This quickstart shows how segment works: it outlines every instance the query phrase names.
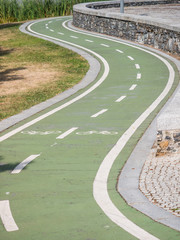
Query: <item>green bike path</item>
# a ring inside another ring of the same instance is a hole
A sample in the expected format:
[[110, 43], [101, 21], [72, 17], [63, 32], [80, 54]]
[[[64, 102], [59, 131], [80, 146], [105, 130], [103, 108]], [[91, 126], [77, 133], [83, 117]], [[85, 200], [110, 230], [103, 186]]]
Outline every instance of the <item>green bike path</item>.
[[[105, 80], [94, 90], [79, 100], [47, 117], [24, 129], [12, 136], [2, 141], [0, 146], [1, 152], [0, 201], [9, 200], [12, 215], [18, 227], [16, 231], [7, 232], [2, 223], [0, 223], [0, 239], [27, 239], [48, 239], [74, 240], [113, 239], [137, 239], [135, 237], [110, 220], [97, 204], [93, 196], [93, 183], [99, 168], [103, 160], [124, 133], [158, 97], [164, 89], [168, 81], [169, 73], [167, 66], [155, 56], [132, 46], [124, 44], [119, 41], [115, 42], [108, 38], [104, 39], [91, 35], [86, 35], [80, 32], [73, 32], [63, 27], [62, 23], [70, 18], [57, 18], [53, 20], [46, 20], [35, 23], [31, 26], [31, 30], [40, 34], [81, 46], [97, 53], [107, 61], [110, 70]], [[150, 219], [127, 205], [116, 190], [117, 179], [121, 169], [139, 139], [159, 110], [176, 87], [178, 80], [178, 73], [176, 67], [171, 63], [175, 72], [175, 77], [173, 85], [167, 96], [141, 125], [130, 139], [116, 159], [109, 176], [107, 186], [111, 200], [126, 217], [143, 229], [159, 239], [179, 239], [179, 233]], [[2, 137], [23, 125], [64, 104], [81, 95], [93, 86], [103, 76], [105, 68], [101, 60], [101, 70], [96, 80], [86, 88], [59, 103], [3, 132]], [[18, 164], [32, 155], [37, 155], [22, 171], [16, 174], [10, 173], [16, 168]]]

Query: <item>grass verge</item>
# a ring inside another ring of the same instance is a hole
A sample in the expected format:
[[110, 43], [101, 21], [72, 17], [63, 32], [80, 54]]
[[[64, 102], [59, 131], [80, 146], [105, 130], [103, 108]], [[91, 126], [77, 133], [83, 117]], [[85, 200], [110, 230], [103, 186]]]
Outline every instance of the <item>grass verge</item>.
[[1, 41], [0, 46], [0, 120], [4, 119], [18, 113], [52, 97], [66, 90], [79, 82], [88, 70], [89, 66], [87, 61], [77, 54], [71, 51], [44, 40], [38, 39], [19, 32], [19, 25], [6, 27], [0, 27], [0, 37]]

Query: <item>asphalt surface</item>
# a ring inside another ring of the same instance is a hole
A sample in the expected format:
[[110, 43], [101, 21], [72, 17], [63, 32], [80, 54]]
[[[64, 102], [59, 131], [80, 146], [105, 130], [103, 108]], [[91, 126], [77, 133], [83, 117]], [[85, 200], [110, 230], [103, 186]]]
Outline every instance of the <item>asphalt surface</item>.
[[[144, 131], [162, 106], [167, 97], [173, 92], [178, 82], [178, 71], [172, 63], [174, 76], [167, 92], [159, 103], [147, 113], [147, 117], [141, 120], [141, 115], [148, 110], [165, 89], [170, 80], [167, 60], [163, 60], [155, 54], [124, 42], [106, 37], [101, 37], [84, 34], [80, 32], [73, 32], [62, 24], [65, 18], [59, 18], [52, 20], [43, 20], [31, 25], [28, 30], [41, 37], [46, 37], [56, 42], [60, 41], [64, 44], [68, 44], [88, 52], [100, 61], [101, 69], [96, 79], [89, 86], [43, 111], [19, 123], [1, 134], [1, 193], [0, 198], [3, 206], [7, 205], [5, 201], [9, 201], [11, 209], [16, 225], [10, 233], [6, 228], [6, 224], [1, 225], [1, 235], [3, 239], [117, 239], [172, 239], [179, 239], [178, 232], [155, 222], [127, 205], [116, 190], [116, 180], [125, 162]], [[108, 178], [102, 181], [98, 174], [103, 166], [104, 160], [113, 151], [114, 160], [110, 162], [111, 167], [105, 166], [106, 177], [103, 170], [102, 177]], [[107, 209], [108, 204], [112, 204], [115, 208], [120, 217], [115, 220], [112, 212]], [[129, 138], [125, 146], [119, 145], [127, 134]], [[110, 199], [104, 203], [107, 192]], [[121, 153], [116, 147], [122, 147]], [[125, 226], [120, 222], [126, 222]], [[138, 118], [140, 123], [136, 123]]]

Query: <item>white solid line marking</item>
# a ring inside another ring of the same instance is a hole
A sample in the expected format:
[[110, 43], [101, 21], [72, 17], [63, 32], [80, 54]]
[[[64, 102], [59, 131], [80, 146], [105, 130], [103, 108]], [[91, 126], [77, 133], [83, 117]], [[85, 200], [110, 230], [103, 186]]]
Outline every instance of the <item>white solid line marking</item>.
[[136, 69], [140, 69], [140, 68], [139, 64], [135, 64]]
[[131, 91], [135, 89], [137, 85], [138, 84], [134, 84], [128, 89]]
[[55, 139], [63, 139], [64, 138], [73, 132], [77, 129], [78, 129], [78, 127], [74, 127], [70, 129], [62, 134]]
[[58, 34], [63, 35], [64, 35], [64, 33], [58, 32]]
[[[29, 122], [19, 127], [0, 137], [0, 142], [1, 142], [18, 133], [30, 126], [31, 126], [36, 123], [47, 117], [52, 115], [57, 112], [67, 107], [77, 101], [81, 99], [85, 96], [87, 95], [94, 90], [104, 82], [109, 73], [109, 66], [106, 60], [101, 56], [97, 53], [89, 49], [73, 43], [71, 43], [67, 41], [61, 40], [57, 38], [49, 36], [48, 37], [50, 39], [51, 39], [64, 43], [69, 44], [76, 47], [86, 51], [92, 54], [101, 60], [104, 66], [104, 72], [102, 76], [94, 85], [84, 92], [83, 93], [64, 104], [48, 112]], [[38, 36], [47, 37], [47, 36], [43, 34], [40, 34], [32, 30], [31, 31], [31, 26], [36, 23], [32, 23], [28, 26], [28, 30]]]
[[125, 98], [127, 97], [125, 96], [121, 96], [120, 98], [115, 101], [116, 102], [120, 102]]
[[125, 230], [133, 235], [139, 239], [157, 240], [158, 238], [155, 237], [136, 225], [123, 215], [116, 207], [111, 200], [108, 193], [107, 187], [107, 183], [110, 171], [114, 162], [125, 146], [131, 137], [139, 127], [161, 102], [167, 94], [171, 88], [174, 81], [175, 73], [172, 67], [166, 60], [159, 56], [155, 54], [153, 54], [163, 61], [166, 65], [169, 71], [169, 77], [168, 82], [162, 93], [160, 95], [140, 116], [125, 132], [120, 138], [114, 146], [109, 152], [104, 159], [101, 164], [96, 175], [93, 185], [93, 194], [95, 199], [97, 203], [108, 217], [114, 222]]
[[107, 111], [108, 111], [108, 109], [104, 109], [95, 114], [90, 117], [94, 118], [102, 114]]
[[50, 29], [48, 29], [52, 32], [54, 32], [54, 30]]
[[[131, 225], [127, 224], [128, 225], [124, 226], [124, 221], [128, 220], [129, 221], [124, 215], [122, 216], [120, 211], [117, 208], [119, 216], [113, 216], [114, 212], [108, 212], [107, 205], [103, 206], [103, 202], [101, 205], [101, 199], [99, 199], [99, 203], [97, 200], [97, 203], [99, 206], [109, 218], [119, 226], [126, 230], [126, 231], [140, 239], [144, 236], [144, 232], [146, 233], [146, 237], [142, 239], [151, 239], [152, 235], [147, 232], [146, 232], [141, 228], [137, 227], [136, 225], [131, 228]], [[158, 98], [154, 101], [153, 105], [153, 109], [150, 113], [154, 110], [154, 107], [157, 107], [159, 104], [164, 98], [168, 93], [170, 90], [174, 81], [174, 78], [175, 74], [174, 70], [167, 60], [166, 60], [162, 57], [154, 53], [136, 46], [134, 46], [128, 43], [122, 42], [120, 43], [126, 45], [145, 52], [150, 54], [154, 56], [163, 62], [167, 67], [169, 71], [169, 77], [168, 82], [164, 90]], [[8, 133], [1, 137], [0, 138], [0, 142], [1, 142], [21, 131], [26, 128], [47, 117], [47, 116], [43, 115], [39, 118], [37, 118], [30, 122]], [[83, 49], [95, 54], [95, 56], [99, 57], [103, 61], [104, 65], [108, 67], [107, 73], [106, 77], [108, 75], [109, 71], [109, 66], [105, 59], [96, 53], [90, 50], [83, 47], [80, 47]], [[46, 35], [40, 34], [37, 33], [30, 29], [30, 28], [33, 24], [33, 23], [28, 26], [28, 30], [33, 33], [40, 36], [47, 37]], [[112, 165], [110, 162], [109, 169], [105, 169], [108, 171], [108, 176], [115, 159], [111, 159], [112, 163]], [[70, 20], [68, 20], [63, 23], [64, 27], [69, 30], [76, 32], [82, 32], [78, 31], [72, 30], [65, 26], [65, 23]], [[91, 36], [96, 37], [98, 36], [91, 34], [87, 33], [81, 33], [84, 34]], [[99, 81], [104, 82], [105, 78], [102, 80], [103, 77], [98, 81], [98, 86], [100, 85]], [[52, 115], [54, 112], [51, 111], [49, 113], [48, 111], [48, 116]], [[94, 193], [94, 197], [96, 200], [96, 194], [98, 194], [97, 190]], [[47, 38], [53, 39], [58, 41], [60, 39], [49, 37]], [[113, 40], [111, 38], [111, 41], [118, 43], [121, 41]], [[105, 40], [109, 39], [104, 37], [100, 36], [99, 35], [98, 38], [107, 39]], [[60, 106], [60, 109], [55, 109], [56, 111], [55, 112], [61, 110], [63, 106]], [[110, 204], [114, 206], [115, 208], [115, 206], [110, 199]], [[70, 43], [68, 44], [70, 44], [74, 46], [80, 46]], [[105, 184], [106, 186], [106, 192], [107, 190], [107, 180]], [[68, 102], [68, 106], [73, 103]], [[149, 111], [152, 107], [152, 104], [149, 108]], [[60, 40], [62, 42], [69, 43], [65, 41], [64, 41]], [[93, 187], [95, 188], [95, 183]], [[65, 108], [64, 104], [63, 108]], [[132, 223], [131, 220], [130, 223]], [[158, 238], [153, 238], [156, 239]]]
[[[129, 139], [125, 142], [121, 141], [124, 146], [119, 150], [119, 145], [115, 145], [116, 149], [113, 148], [112, 150], [116, 155], [114, 159], [109, 159], [110, 163], [109, 161], [106, 166], [104, 160], [101, 165], [96, 176], [93, 186], [93, 191], [94, 197], [96, 201], [99, 206], [108, 217], [115, 223], [126, 231], [139, 239], [144, 240], [144, 239], [153, 240], [157, 240], [157, 238], [147, 232], [143, 229], [134, 224], [117, 209], [109, 197], [107, 189], [107, 180], [112, 166], [116, 158], [120, 153], [122, 149], [125, 145]], [[162, 93], [160, 95], [150, 106], [141, 116], [141, 121], [139, 117], [135, 123], [139, 124], [136, 129], [131, 125], [129, 131], [132, 137], [133, 134], [141, 124], [149, 115], [159, 104], [163, 100], [170, 90], [174, 81], [175, 74], [174, 70], [167, 60], [160, 56], [154, 53], [136, 46], [134, 46], [128, 43], [120, 42], [123, 44], [145, 52], [150, 54], [154, 56], [163, 62], [167, 67], [169, 71], [169, 77], [168, 82]], [[103, 174], [103, 178], [99, 178], [99, 182], [103, 183], [103, 188], [97, 188], [97, 184], [96, 179], [101, 175], [99, 174]], [[108, 40], [108, 38], [100, 36], [96, 36], [92, 34], [88, 33], [81, 33], [84, 34]], [[73, 30], [64, 25], [68, 20], [63, 23], [63, 26], [67, 29], [76, 32], [80, 31]], [[115, 211], [111, 210], [109, 212], [109, 206], [115, 208]], [[106, 191], [107, 193], [103, 199], [102, 194]], [[120, 41], [110, 39], [111, 41], [119, 43]], [[126, 131], [123, 135], [124, 136], [126, 135]], [[102, 197], [98, 197], [99, 194]], [[120, 138], [118, 142], [119, 144]]]
[[141, 79], [141, 73], [137, 73], [137, 79]]
[[20, 164], [15, 167], [15, 169], [10, 173], [12, 174], [16, 174], [20, 173], [22, 169], [26, 167], [27, 165], [28, 164], [32, 161], [39, 156], [41, 155], [39, 154], [35, 155], [31, 155], [20, 163]]
[[2, 200], [4, 201], [0, 201], [0, 216], [4, 226], [6, 230], [6, 231], [10, 232], [19, 230], [19, 229], [14, 220], [11, 212], [10, 207], [9, 200]]
[[118, 49], [116, 49], [117, 52], [122, 53], [124, 52]]
[[127, 56], [129, 59], [133, 61], [135, 59], [133, 57], [129, 56]]
[[85, 39], [85, 41], [93, 43], [92, 42], [94, 41], [87, 39]]
[[100, 45], [105, 47], [109, 47], [109, 45], [104, 44], [100, 44]]
[[72, 38], [77, 39], [79, 37], [75, 36], [69, 36]]

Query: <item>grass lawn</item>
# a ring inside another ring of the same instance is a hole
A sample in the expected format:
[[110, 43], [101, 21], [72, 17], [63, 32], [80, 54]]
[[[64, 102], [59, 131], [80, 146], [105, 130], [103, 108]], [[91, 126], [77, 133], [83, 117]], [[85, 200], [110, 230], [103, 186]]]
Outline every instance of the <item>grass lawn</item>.
[[18, 113], [52, 97], [66, 90], [81, 81], [83, 77], [89, 69], [89, 65], [87, 61], [77, 54], [71, 51], [44, 40], [38, 39], [19, 32], [19, 25], [4, 27], [0, 25], [0, 120], [4, 119]]

